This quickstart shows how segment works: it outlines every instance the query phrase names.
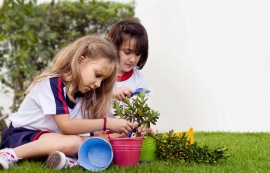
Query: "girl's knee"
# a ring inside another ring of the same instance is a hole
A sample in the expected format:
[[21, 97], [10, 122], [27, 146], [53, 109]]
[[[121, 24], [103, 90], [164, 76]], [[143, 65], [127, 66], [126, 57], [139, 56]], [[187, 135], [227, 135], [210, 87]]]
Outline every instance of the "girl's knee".
[[62, 153], [63, 151], [66, 155], [70, 156], [74, 156], [77, 155], [80, 145], [82, 144], [83, 140], [80, 136], [74, 135], [66, 135], [63, 140], [63, 144], [64, 144], [63, 150]]

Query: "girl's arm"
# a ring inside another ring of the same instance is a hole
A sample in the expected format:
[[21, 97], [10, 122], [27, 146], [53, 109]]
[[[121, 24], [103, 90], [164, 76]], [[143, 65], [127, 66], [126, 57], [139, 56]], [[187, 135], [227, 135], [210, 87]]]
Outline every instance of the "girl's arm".
[[131, 93], [132, 93], [135, 91], [131, 89], [126, 87], [120, 87], [118, 88], [114, 88], [113, 95], [120, 101], [124, 100], [127, 96], [129, 98], [131, 97]]
[[106, 123], [104, 119], [70, 119], [69, 114], [59, 114], [57, 115], [53, 115], [56, 124], [63, 134], [70, 135], [74, 135], [87, 133], [96, 131], [103, 130], [104, 124], [108, 130], [118, 133], [123, 133], [128, 134], [133, 128], [133, 124], [123, 119], [111, 118], [105, 118], [107, 119]]

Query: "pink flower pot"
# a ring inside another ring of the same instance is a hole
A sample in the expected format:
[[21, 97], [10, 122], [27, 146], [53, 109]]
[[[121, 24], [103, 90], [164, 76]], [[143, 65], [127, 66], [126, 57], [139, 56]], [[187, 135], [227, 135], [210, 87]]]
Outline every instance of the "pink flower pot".
[[110, 143], [112, 147], [113, 151], [113, 163], [116, 165], [128, 167], [129, 166], [133, 166], [138, 164], [140, 160], [140, 155], [142, 144], [143, 137], [137, 137], [135, 138], [110, 138]]

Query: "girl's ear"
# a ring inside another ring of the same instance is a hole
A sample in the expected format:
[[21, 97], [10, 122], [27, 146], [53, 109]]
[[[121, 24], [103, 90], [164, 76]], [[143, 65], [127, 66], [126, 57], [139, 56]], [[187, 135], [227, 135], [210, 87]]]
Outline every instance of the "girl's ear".
[[78, 63], [80, 66], [85, 59], [85, 57], [84, 56], [80, 56], [78, 59]]

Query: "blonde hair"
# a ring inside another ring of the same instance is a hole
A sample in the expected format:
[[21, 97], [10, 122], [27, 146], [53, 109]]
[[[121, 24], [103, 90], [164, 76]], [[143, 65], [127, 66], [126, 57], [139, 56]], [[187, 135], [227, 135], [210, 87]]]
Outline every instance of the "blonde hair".
[[62, 79], [66, 86], [66, 91], [67, 95], [71, 101], [75, 102], [74, 95], [78, 90], [79, 85], [81, 81], [81, 77], [78, 62], [79, 57], [83, 56], [91, 61], [92, 60], [96, 60], [100, 58], [105, 58], [108, 62], [109, 68], [109, 73], [108, 77], [103, 80], [100, 87], [85, 94], [83, 98], [83, 105], [81, 110], [84, 118], [91, 118], [95, 119], [105, 117], [110, 111], [111, 105], [111, 101], [113, 97], [112, 91], [115, 83], [117, 68], [117, 51], [112, 43], [98, 36], [92, 36], [85, 36], [78, 39], [72, 43], [61, 49], [55, 56], [52, 61], [52, 65], [48, 66], [40, 75], [36, 76], [31, 84], [28, 88], [25, 93], [29, 93], [36, 83], [37, 82], [46, 78], [58, 77]]

